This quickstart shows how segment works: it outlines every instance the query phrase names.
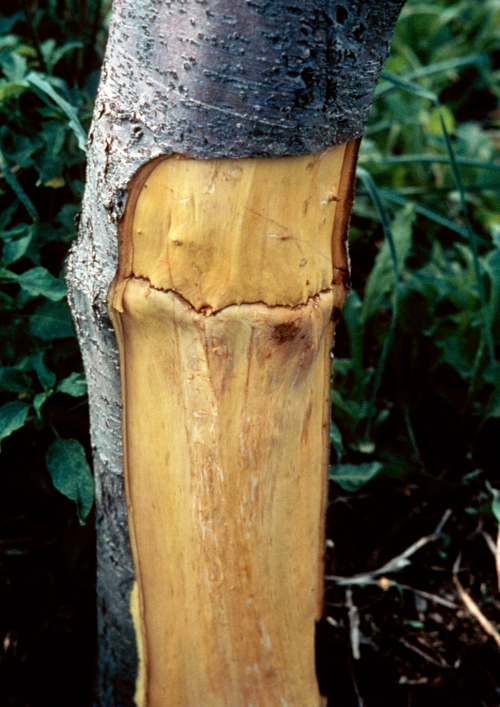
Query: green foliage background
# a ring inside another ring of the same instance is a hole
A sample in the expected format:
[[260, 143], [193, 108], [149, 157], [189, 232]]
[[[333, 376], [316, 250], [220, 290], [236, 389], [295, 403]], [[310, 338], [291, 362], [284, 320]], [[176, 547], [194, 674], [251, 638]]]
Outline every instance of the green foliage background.
[[[70, 242], [76, 237], [76, 220], [82, 199], [85, 174], [85, 136], [89, 126], [106, 37], [103, 27], [103, 9], [99, 2], [65, 3], [24, 3], [21, 10], [0, 18], [0, 236], [2, 243], [0, 278], [0, 306], [2, 317], [2, 335], [0, 343], [0, 439], [2, 468], [29, 467], [16, 470], [27, 475], [27, 488], [39, 488], [52, 495], [52, 485], [75, 503], [80, 523], [88, 516], [93, 502], [92, 478], [87, 459], [89, 447], [85, 380], [66, 296], [64, 262]], [[68, 521], [74, 512], [67, 506]]]
[[[500, 177], [498, 126], [500, 7], [497, 2], [438, 2], [430, 4], [413, 0], [405, 6], [396, 29], [391, 50], [375, 99], [360, 155], [358, 188], [350, 236], [354, 288], [344, 309], [344, 327], [339, 331], [334, 368], [332, 441], [338, 459], [330, 475], [345, 491], [355, 491], [372, 477], [420, 477], [420, 483], [460, 483], [477, 477], [499, 481], [497, 443], [500, 430], [500, 371], [498, 361], [500, 338]], [[484, 490], [486, 506], [492, 497]]]
[[[355, 491], [372, 478], [416, 476], [428, 483], [465, 483], [477, 477], [486, 513], [493, 499], [484, 481], [498, 482], [497, 441], [500, 434], [500, 379], [498, 362], [500, 338], [500, 181], [498, 96], [500, 91], [500, 7], [497, 0], [438, 0], [432, 3], [409, 0], [397, 25], [390, 56], [376, 94], [360, 156], [359, 182], [351, 229], [353, 285], [338, 332], [334, 368], [331, 478], [346, 492]], [[96, 0], [26, 0], [22, 10], [4, 4], [0, 21], [0, 227], [1, 242], [0, 297], [2, 332], [0, 343], [0, 431], [2, 468], [11, 470], [28, 464], [29, 483], [49, 494], [55, 494], [52, 485], [74, 502], [82, 523], [92, 507], [85, 382], [65, 294], [63, 261], [76, 232], [75, 222], [83, 192], [85, 160], [84, 137], [88, 129], [105, 43], [105, 27], [109, 9]]]

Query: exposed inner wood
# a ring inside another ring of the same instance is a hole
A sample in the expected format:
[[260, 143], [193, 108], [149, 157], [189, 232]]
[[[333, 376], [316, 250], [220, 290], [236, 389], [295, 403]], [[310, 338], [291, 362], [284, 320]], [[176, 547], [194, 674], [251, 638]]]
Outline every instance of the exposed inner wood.
[[120, 279], [132, 275], [147, 278], [155, 288], [176, 291], [198, 310], [205, 308], [216, 311], [232, 304], [263, 302], [270, 306], [281, 305], [296, 306], [331, 285], [334, 267], [346, 268], [343, 246], [335, 253], [336, 261], [332, 263], [332, 234], [337, 208], [340, 178], [345, 150], [345, 144], [316, 155], [273, 159], [197, 160], [176, 157], [165, 159], [155, 166], [142, 185], [138, 184], [131, 194], [137, 205], [127, 215], [130, 221], [129, 233], [122, 243]]
[[[122, 382], [125, 468], [129, 521], [138, 592], [133, 598], [142, 664], [136, 701], [145, 707], [318, 707], [322, 704], [315, 672], [315, 623], [321, 615], [324, 535], [329, 428], [330, 373], [333, 321], [346, 296], [344, 234], [336, 221], [345, 218], [352, 181], [352, 167], [357, 151], [343, 146], [321, 155], [273, 160], [217, 160], [202, 162], [172, 157], [157, 163], [133, 183], [122, 232], [120, 269], [110, 296], [110, 312], [119, 342]], [[343, 202], [338, 200], [340, 174], [349, 174], [350, 186], [340, 185]], [[332, 232], [342, 244], [332, 243]]]

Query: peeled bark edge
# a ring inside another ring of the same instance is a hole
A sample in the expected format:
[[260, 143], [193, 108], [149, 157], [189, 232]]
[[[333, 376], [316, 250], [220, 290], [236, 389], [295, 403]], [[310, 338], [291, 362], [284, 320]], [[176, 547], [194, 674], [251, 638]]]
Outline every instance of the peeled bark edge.
[[81, 347], [88, 384], [96, 488], [98, 627], [99, 642], [97, 703], [103, 707], [132, 707], [138, 659], [129, 602], [134, 576], [129, 542], [123, 478], [121, 400], [117, 345], [107, 313], [107, 295], [118, 265], [117, 232], [127, 199], [127, 185], [142, 166], [158, 157], [176, 152], [198, 158], [279, 156], [315, 153], [362, 135], [378, 77], [389, 47], [392, 30], [404, 0], [339, 0], [334, 2], [307, 0], [249, 0], [240, 3], [233, 0], [170, 0], [142, 5], [136, 0], [116, 0], [89, 140], [87, 179], [79, 236], [71, 251], [67, 268], [69, 299]]

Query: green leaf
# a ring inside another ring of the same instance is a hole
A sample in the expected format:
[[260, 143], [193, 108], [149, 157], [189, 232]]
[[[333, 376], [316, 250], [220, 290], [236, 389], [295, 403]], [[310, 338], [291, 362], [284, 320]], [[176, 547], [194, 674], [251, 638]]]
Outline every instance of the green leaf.
[[381, 71], [381, 78], [385, 79], [392, 83], [395, 86], [421, 97], [426, 98], [434, 102], [437, 102], [437, 98], [436, 94], [417, 85], [391, 74], [386, 71]]
[[336, 452], [338, 461], [341, 461], [342, 456], [344, 452], [342, 436], [340, 431], [336, 424], [330, 421], [330, 443], [334, 448]]
[[4, 293], [0, 291], [0, 310], [11, 310], [16, 309], [15, 300]]
[[335, 481], [345, 492], [354, 492], [358, 490], [369, 481], [375, 477], [383, 468], [383, 464], [379, 462], [375, 461], [357, 465], [351, 464], [340, 464], [329, 469], [329, 479]]
[[[353, 448], [364, 454], [371, 454], [375, 451], [376, 445], [374, 441], [369, 439], [364, 439], [357, 443], [353, 445]], [[386, 411], [381, 411], [382, 413]]]
[[68, 337], [74, 337], [74, 331], [69, 307], [66, 301], [54, 303], [49, 301], [44, 301], [30, 318], [30, 333], [45, 342]]
[[5, 179], [27, 211], [34, 222], [38, 221], [38, 214], [33, 204], [19, 183], [13, 172], [11, 170], [5, 158], [1, 149], [0, 150], [0, 171], [4, 174]]
[[30, 232], [28, 235], [18, 239], [19, 240], [13, 240], [4, 244], [2, 252], [2, 261], [3, 265], [7, 266], [15, 262], [24, 256], [30, 244], [33, 235]]
[[32, 382], [30, 377], [27, 374], [15, 367], [2, 367], [0, 370], [0, 391], [17, 393], [30, 390], [32, 386]]
[[27, 58], [16, 52], [12, 52], [6, 55], [0, 55], [0, 61], [3, 72], [10, 83], [15, 84], [21, 84], [25, 75], [27, 67]]
[[18, 21], [24, 21], [25, 17], [22, 11], [18, 11], [18, 12], [14, 14], [7, 17], [0, 17], [0, 36], [7, 35], [14, 26]]
[[41, 409], [43, 405], [46, 401], [53, 393], [53, 391], [49, 390], [38, 394], [34, 397], [33, 402], [33, 406], [36, 412], [38, 418], [41, 419]]
[[500, 522], [500, 490], [496, 489], [492, 487], [489, 481], [486, 481], [485, 484], [488, 490], [492, 495], [491, 510], [496, 519], [499, 524]]
[[73, 397], [79, 397], [84, 396], [87, 392], [87, 385], [84, 373], [78, 373], [74, 372], [59, 383], [57, 390], [59, 392], [67, 394]]
[[467, 486], [468, 484], [482, 474], [484, 470], [482, 469], [477, 469], [464, 475], [461, 480], [461, 483]]
[[492, 230], [492, 241], [494, 245], [497, 250], [500, 250], [500, 226], [496, 225], [498, 226], [493, 227]]
[[486, 257], [482, 259], [482, 264], [490, 279], [491, 286], [488, 304], [493, 328], [496, 333], [500, 327], [500, 250], [499, 246], [495, 244], [496, 246]]
[[422, 215], [435, 223], [463, 236], [467, 236], [467, 232], [466, 229], [458, 225], [450, 219], [443, 216], [434, 210], [416, 202], [408, 199], [392, 190], [387, 188], [380, 188], [379, 191], [381, 197], [396, 204], [403, 205], [413, 204], [416, 213]]
[[56, 64], [68, 53], [74, 50], [74, 49], [83, 47], [82, 43], [78, 41], [68, 41], [61, 47], [55, 49], [55, 40], [46, 40], [41, 47], [45, 60], [51, 72]]
[[41, 384], [45, 390], [53, 388], [56, 381], [56, 376], [54, 372], [47, 368], [43, 361], [44, 355], [44, 351], [39, 351], [30, 357], [30, 360]]
[[31, 71], [26, 78], [29, 83], [36, 87], [52, 99], [57, 106], [61, 109], [68, 119], [69, 125], [77, 139], [78, 145], [83, 152], [87, 153], [86, 144], [86, 135], [81, 125], [76, 111], [73, 106], [62, 98], [54, 89], [42, 75]]
[[46, 456], [47, 468], [51, 476], [54, 487], [61, 493], [71, 500], [76, 502], [80, 523], [88, 516], [93, 505], [94, 493], [94, 487], [93, 478], [86, 457], [84, 449], [76, 439], [58, 439], [50, 447]]
[[332, 405], [337, 408], [348, 416], [354, 420], [359, 420], [361, 416], [361, 412], [359, 404], [353, 400], [345, 400], [339, 392], [333, 388], [331, 391], [331, 397]]
[[62, 299], [66, 296], [66, 288], [64, 282], [54, 277], [49, 271], [42, 267], [35, 267], [23, 273], [17, 277], [17, 281], [22, 288], [32, 296], [43, 296], [53, 301], [58, 301]]
[[18, 208], [18, 204], [15, 202], [3, 210], [0, 214], [0, 231], [4, 232], [10, 223], [14, 214]]
[[0, 441], [11, 435], [15, 431], [23, 427], [27, 417], [30, 405], [26, 403], [16, 401], [4, 404], [0, 409]]
[[[488, 64], [488, 59], [487, 55], [480, 53], [475, 53], [462, 57], [448, 59], [438, 62], [434, 62], [427, 66], [421, 66], [402, 77], [404, 80], [409, 81], [419, 78], [426, 77], [437, 73], [455, 71], [456, 69], [471, 65], [483, 66]], [[377, 89], [374, 97], [378, 97], [389, 91], [394, 90], [395, 86], [390, 84], [386, 85], [380, 84]], [[440, 7], [433, 8], [437, 12], [442, 11]]]
[[452, 134], [455, 130], [456, 125], [454, 117], [451, 111], [444, 105], [443, 104], [440, 109], [435, 107], [430, 113], [427, 124], [427, 129], [429, 133], [440, 137], [443, 135], [442, 120], [443, 120], [448, 133]]
[[[426, 164], [445, 164], [449, 165], [450, 161], [448, 155], [438, 154], [416, 154], [408, 153], [403, 155], [391, 155], [382, 157], [377, 161], [382, 165], [403, 165]], [[500, 171], [500, 164], [485, 161], [463, 156], [456, 156], [457, 164], [473, 167], [479, 169], [495, 171]]]
[[[363, 306], [363, 320], [368, 321], [385, 301], [387, 296], [393, 289], [396, 281], [393, 261], [392, 261], [389, 242], [385, 240], [377, 256], [372, 270], [366, 284]], [[402, 270], [412, 244], [412, 231], [415, 218], [415, 209], [409, 204], [398, 212], [391, 225], [391, 229], [393, 236], [398, 268]]]
[[424, 623], [420, 621], [414, 620], [406, 620], [405, 619], [404, 624], [409, 626], [415, 629], [424, 629], [425, 627]]
[[436, 341], [437, 346], [443, 350], [443, 361], [453, 367], [462, 378], [467, 379], [471, 377], [477, 345], [477, 342], [472, 337], [449, 337], [440, 341]]
[[363, 371], [363, 349], [364, 327], [364, 321], [362, 315], [363, 306], [359, 296], [354, 290], [351, 290], [346, 300], [343, 311], [343, 315], [348, 331], [351, 357], [356, 374], [359, 378]]
[[[484, 420], [491, 418], [500, 418], [500, 384], [498, 376], [498, 372], [495, 386], [489, 397], [488, 402], [484, 411]], [[496, 368], [500, 367], [499, 366], [498, 362], [496, 362]]]

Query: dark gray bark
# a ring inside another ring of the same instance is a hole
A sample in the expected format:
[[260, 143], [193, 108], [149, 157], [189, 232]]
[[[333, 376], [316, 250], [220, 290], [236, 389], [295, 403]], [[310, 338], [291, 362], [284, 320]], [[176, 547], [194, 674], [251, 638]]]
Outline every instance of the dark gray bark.
[[99, 640], [97, 703], [103, 707], [131, 707], [137, 666], [134, 632], [128, 608], [133, 571], [128, 538], [122, 464], [120, 387], [115, 339], [108, 320], [106, 297], [117, 266], [117, 229], [126, 201], [127, 185], [140, 167], [155, 157], [175, 152], [200, 158], [297, 155], [317, 152], [362, 135], [375, 86], [388, 50], [393, 27], [404, 0], [132, 0], [115, 0], [109, 38], [89, 141], [88, 171], [80, 235], [68, 262], [68, 287], [88, 379], [97, 509]]
[[149, 4], [122, 2], [115, 5], [115, 25], [120, 29], [110, 37], [110, 49], [104, 70], [108, 99], [119, 121], [142, 124], [145, 130], [151, 131], [162, 148], [202, 158], [294, 155], [314, 153], [333, 145], [346, 142], [362, 134], [377, 80], [388, 50], [393, 27], [404, 0], [186, 0], [167, 0]]

